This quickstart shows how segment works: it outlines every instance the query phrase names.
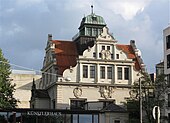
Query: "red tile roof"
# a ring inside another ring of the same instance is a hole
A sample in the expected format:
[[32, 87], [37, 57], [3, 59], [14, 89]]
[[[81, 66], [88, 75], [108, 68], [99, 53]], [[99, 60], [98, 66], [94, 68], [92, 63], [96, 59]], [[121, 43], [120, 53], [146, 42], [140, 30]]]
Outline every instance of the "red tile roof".
[[116, 45], [118, 49], [120, 49], [125, 53], [126, 53], [128, 58], [131, 59], [133, 59], [135, 63], [135, 68], [136, 70], [140, 70], [141, 68], [141, 67], [138, 61], [134, 51], [131, 45], [122, 45], [118, 44]]
[[58, 68], [58, 74], [61, 75], [63, 74], [64, 70], [65, 70], [69, 68], [70, 68], [70, 66], [74, 67], [77, 63], [77, 57], [78, 55], [76, 45], [75, 43], [71, 41], [66, 41], [54, 40], [51, 42], [55, 43], [55, 49], [54, 51], [56, 55], [56, 59]]

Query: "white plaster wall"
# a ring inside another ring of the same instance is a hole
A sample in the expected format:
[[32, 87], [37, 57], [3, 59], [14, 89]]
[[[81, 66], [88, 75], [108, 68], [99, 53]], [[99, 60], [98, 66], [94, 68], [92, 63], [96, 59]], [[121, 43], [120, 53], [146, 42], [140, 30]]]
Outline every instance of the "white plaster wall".
[[37, 86], [38, 86], [39, 82], [39, 80], [41, 77], [41, 75], [29, 74], [11, 74], [10, 77], [12, 79], [11, 83], [14, 84], [16, 84], [15, 89], [16, 89], [14, 93], [14, 97], [20, 101], [20, 103], [17, 103], [19, 109], [20, 108], [28, 108], [30, 107], [30, 103], [29, 102], [31, 98], [31, 88], [33, 80], [33, 77], [35, 81]]
[[168, 70], [167, 67], [167, 55], [170, 54], [170, 49], [167, 50], [166, 47], [166, 36], [170, 35], [170, 27], [166, 28], [163, 32], [164, 47], [164, 73], [166, 74], [170, 74], [170, 67]]
[[[70, 107], [70, 99], [72, 98], [76, 98], [73, 93], [74, 88], [76, 88], [76, 86], [60, 86], [58, 90], [57, 88], [58, 91], [57, 91], [59, 95], [63, 97], [60, 97], [60, 101], [57, 102], [60, 104], [64, 104], [62, 105], [61, 105], [57, 108], [63, 108], [65, 109]], [[82, 91], [82, 96], [78, 98], [82, 99], [81, 98], [83, 99], [87, 99], [87, 102], [94, 101], [99, 101], [99, 99], [104, 99], [106, 98], [102, 98], [98, 87], [88, 87], [83, 86], [81, 87]], [[121, 103], [127, 101], [124, 99], [129, 97], [129, 90], [125, 88], [115, 88], [113, 94], [112, 93], [112, 98], [107, 98], [109, 99], [113, 99], [117, 100], [115, 101], [117, 105], [119, 105], [123, 104]], [[61, 89], [63, 90], [60, 90]], [[68, 107], [65, 107], [66, 106]]]

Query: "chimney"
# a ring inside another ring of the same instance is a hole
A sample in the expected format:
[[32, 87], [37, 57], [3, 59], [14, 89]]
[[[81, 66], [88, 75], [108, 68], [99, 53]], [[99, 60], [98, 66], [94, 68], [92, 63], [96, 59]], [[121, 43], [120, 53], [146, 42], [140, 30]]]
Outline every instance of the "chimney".
[[52, 39], [52, 34], [48, 34], [48, 41], [51, 41]]

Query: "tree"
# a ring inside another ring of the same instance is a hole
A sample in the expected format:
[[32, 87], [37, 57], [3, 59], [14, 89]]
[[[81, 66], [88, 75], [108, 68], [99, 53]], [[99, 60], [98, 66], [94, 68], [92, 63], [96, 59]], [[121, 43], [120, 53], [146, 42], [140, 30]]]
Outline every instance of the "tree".
[[17, 100], [13, 97], [13, 93], [15, 90], [15, 85], [12, 85], [11, 82], [9, 75], [11, 74], [10, 65], [7, 59], [4, 58], [1, 48], [0, 51], [0, 108], [15, 108], [17, 105], [18, 100]]
[[[132, 95], [130, 99], [128, 101], [127, 106], [128, 108], [129, 106], [132, 111], [136, 111], [136, 114], [137, 112], [139, 116], [139, 95], [139, 82], [140, 80], [142, 88], [141, 90], [142, 92], [141, 94], [143, 110], [145, 115], [147, 120], [146, 122], [151, 123], [155, 122], [154, 121], [152, 114], [152, 110], [154, 106], [159, 106], [161, 108], [163, 106], [164, 102], [164, 98], [162, 98], [166, 91], [168, 86], [167, 87], [167, 82], [165, 78], [166, 76], [164, 74], [157, 76], [154, 82], [151, 81], [150, 76], [148, 73], [145, 72], [140, 74], [143, 75], [139, 78], [141, 79], [138, 81], [136, 81], [132, 90], [131, 91], [131, 95]], [[133, 113], [135, 112], [130, 112], [131, 115], [132, 113], [132, 119], [133, 117]], [[132, 107], [130, 107], [132, 105], [129, 104], [133, 103]]]

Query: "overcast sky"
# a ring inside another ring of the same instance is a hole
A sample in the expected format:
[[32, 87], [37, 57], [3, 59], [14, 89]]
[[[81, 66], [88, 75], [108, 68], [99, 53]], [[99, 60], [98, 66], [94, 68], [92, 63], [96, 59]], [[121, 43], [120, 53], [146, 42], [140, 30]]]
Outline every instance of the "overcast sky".
[[[130, 40], [135, 40], [137, 46], [141, 51], [144, 62], [147, 66], [149, 72], [155, 72], [155, 64], [159, 63], [163, 58], [163, 42], [162, 31], [167, 27], [170, 20], [170, 0], [0, 0], [0, 48], [2, 49], [5, 56], [10, 62], [12, 64], [32, 69], [39, 70], [42, 68], [43, 61], [45, 54], [45, 49], [47, 41], [47, 36], [49, 33], [53, 35], [53, 39], [71, 40], [74, 35], [78, 32], [78, 28], [83, 17], [91, 13], [91, 9], [90, 7], [93, 3], [95, 14], [102, 16], [107, 24], [109, 30], [118, 41], [119, 44], [129, 44]], [[12, 68], [17, 69], [22, 69], [18, 67], [12, 65]]]

